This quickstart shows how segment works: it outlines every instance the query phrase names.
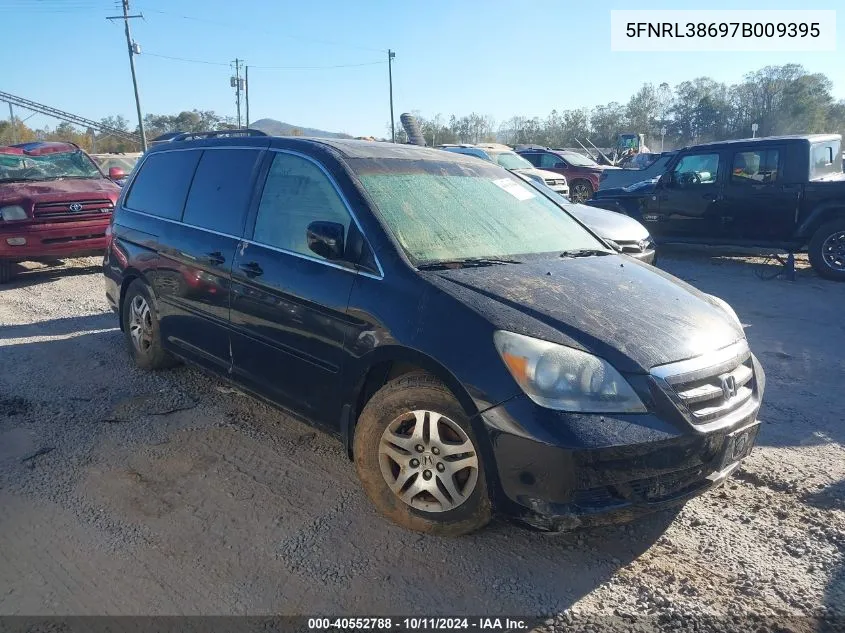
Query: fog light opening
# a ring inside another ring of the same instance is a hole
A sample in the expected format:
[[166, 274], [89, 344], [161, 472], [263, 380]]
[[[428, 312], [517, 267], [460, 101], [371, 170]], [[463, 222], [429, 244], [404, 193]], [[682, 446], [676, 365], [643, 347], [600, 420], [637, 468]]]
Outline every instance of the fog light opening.
[[26, 245], [27, 241], [26, 238], [20, 237], [11, 237], [6, 239], [7, 244], [11, 246], [21, 246]]

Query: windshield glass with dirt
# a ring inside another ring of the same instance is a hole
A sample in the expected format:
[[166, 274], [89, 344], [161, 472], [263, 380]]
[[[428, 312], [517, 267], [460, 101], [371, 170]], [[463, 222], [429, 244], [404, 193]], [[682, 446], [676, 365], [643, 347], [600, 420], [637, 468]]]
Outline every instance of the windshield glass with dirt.
[[491, 154], [497, 164], [506, 169], [532, 169], [533, 165], [528, 161], [514, 152], [500, 152]]
[[375, 203], [383, 222], [416, 265], [454, 260], [508, 258], [526, 255], [592, 249], [606, 251], [605, 247], [559, 207], [511, 174], [496, 166], [430, 161], [415, 161], [392, 159], [359, 159], [350, 161], [364, 187]]
[[4, 155], [0, 165], [0, 182], [31, 181], [40, 181], [64, 179], [98, 179], [103, 177], [97, 167], [84, 152], [78, 150], [69, 152], [59, 152], [41, 155]]
[[575, 152], [564, 152], [560, 154], [570, 165], [578, 167], [597, 167], [598, 163], [591, 159]]

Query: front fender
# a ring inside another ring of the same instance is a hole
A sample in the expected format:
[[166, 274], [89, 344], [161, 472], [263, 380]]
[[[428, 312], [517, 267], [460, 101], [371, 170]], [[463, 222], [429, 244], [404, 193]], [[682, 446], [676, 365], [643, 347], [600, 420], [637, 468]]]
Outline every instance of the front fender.
[[795, 237], [804, 240], [804, 242], [808, 241], [819, 227], [825, 222], [836, 217], [841, 217], [845, 216], [845, 201], [831, 201], [820, 204], [812, 210], [808, 216], [801, 223], [795, 232]]

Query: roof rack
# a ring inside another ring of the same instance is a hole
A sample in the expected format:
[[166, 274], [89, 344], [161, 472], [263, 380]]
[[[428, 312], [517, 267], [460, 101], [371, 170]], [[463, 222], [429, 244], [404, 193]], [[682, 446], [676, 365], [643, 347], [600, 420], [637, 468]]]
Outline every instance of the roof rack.
[[244, 136], [269, 136], [261, 130], [245, 128], [245, 129], [222, 130], [201, 132], [188, 132], [178, 134], [167, 140], [170, 142], [184, 141], [189, 140], [205, 138], [231, 137]]

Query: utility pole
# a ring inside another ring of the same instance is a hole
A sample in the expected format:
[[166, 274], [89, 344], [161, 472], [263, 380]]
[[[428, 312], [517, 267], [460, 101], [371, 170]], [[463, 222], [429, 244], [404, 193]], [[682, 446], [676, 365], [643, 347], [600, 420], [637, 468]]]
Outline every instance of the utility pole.
[[134, 56], [140, 53], [140, 46], [132, 41], [129, 23], [129, 19], [139, 18], [143, 18], [143, 14], [129, 15], [129, 0], [122, 0], [123, 15], [108, 17], [109, 20], [121, 19], [124, 21], [127, 44], [136, 105], [141, 143], [141, 148], [143, 152], [147, 152], [147, 145], [144, 126], [134, 62]]
[[241, 111], [240, 107], [241, 101], [241, 91], [244, 86], [244, 80], [240, 78], [240, 65], [243, 60], [237, 58], [232, 62], [235, 67], [235, 75], [230, 78], [230, 86], [236, 88], [237, 121], [237, 128], [241, 130]]
[[390, 107], [391, 121], [391, 134], [392, 142], [395, 143], [395, 130], [394, 115], [393, 98], [392, 75], [392, 62], [395, 57], [395, 52], [389, 49], [388, 52], [389, 78]]
[[249, 89], [248, 70], [248, 66], [245, 66], [245, 94], [246, 110], [246, 114], [245, 127], [249, 128], [250, 123], [249, 100]]
[[18, 141], [17, 132], [14, 115], [12, 103], [9, 101], [10, 122], [11, 126], [10, 127], [11, 132], [12, 144], [17, 144]]

